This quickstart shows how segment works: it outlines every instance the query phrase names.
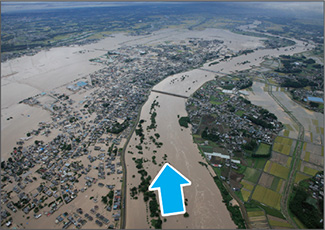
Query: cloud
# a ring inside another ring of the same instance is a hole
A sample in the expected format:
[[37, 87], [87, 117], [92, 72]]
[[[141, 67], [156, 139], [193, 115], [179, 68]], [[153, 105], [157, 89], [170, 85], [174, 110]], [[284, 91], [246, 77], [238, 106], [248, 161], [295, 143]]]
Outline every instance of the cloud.
[[[306, 13], [316, 13], [323, 14], [323, 6], [324, 8], [323, 2], [251, 2], [247, 4], [253, 5], [252, 6], [252, 8], [271, 9], [277, 10], [288, 11], [292, 13], [297, 13], [301, 12]], [[245, 2], [244, 4], [248, 7]]]
[[[125, 1], [113, 2], [94, 2], [88, 1], [90, 2], [1, 2], [1, 12], [10, 12], [26, 10], [50, 9], [69, 8], [97, 7], [112, 7], [132, 5], [144, 5], [161, 3], [166, 4], [187, 4], [192, 2], [129, 2]], [[299, 14], [297, 13], [309, 14], [313, 13], [318, 14], [323, 14], [323, 2], [225, 2], [230, 6], [239, 6], [243, 7], [247, 9], [265, 9], [278, 11], [287, 11], [285, 12], [290, 13]], [[214, 2], [216, 6], [223, 2]], [[201, 4], [203, 7], [205, 2], [201, 2]], [[210, 5], [212, 2], [209, 2]]]
[[131, 5], [135, 4], [132, 2], [1, 2], [1, 13], [8, 12], [22, 11], [31, 10], [50, 9], [71, 8], [75, 8], [94, 7], [113, 7]]

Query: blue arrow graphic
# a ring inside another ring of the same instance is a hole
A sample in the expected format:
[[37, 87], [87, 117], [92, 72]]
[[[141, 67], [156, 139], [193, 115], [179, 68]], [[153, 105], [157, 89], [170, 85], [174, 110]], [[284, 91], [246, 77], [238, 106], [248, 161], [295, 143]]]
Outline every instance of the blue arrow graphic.
[[152, 191], [157, 190], [159, 195], [159, 199], [161, 210], [161, 216], [168, 216], [182, 214], [186, 213], [184, 200], [183, 187], [191, 185], [191, 181], [190, 181], [173, 167], [168, 163], [166, 163], [159, 172], [149, 187], [149, 190]]

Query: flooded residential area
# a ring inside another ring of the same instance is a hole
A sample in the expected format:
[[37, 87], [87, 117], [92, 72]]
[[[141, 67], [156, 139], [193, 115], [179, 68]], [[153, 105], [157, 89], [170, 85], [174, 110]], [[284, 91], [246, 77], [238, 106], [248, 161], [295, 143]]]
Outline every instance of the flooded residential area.
[[[311, 38], [296, 33], [307, 25], [293, 20], [291, 29], [275, 20], [256, 15], [241, 21], [236, 17], [203, 17], [200, 8], [190, 4], [176, 21], [174, 13], [166, 14], [170, 6], [162, 3], [161, 14], [152, 15], [154, 5], [107, 6], [101, 9], [94, 7], [87, 9], [72, 7], [71, 12], [82, 14], [68, 21], [68, 12], [63, 9], [53, 9], [48, 12], [66, 23], [67, 27], [76, 31], [75, 22], [88, 12], [99, 12], [102, 18], [89, 19], [85, 28], [92, 24], [99, 28], [97, 32], [84, 30], [80, 33], [59, 31], [44, 40], [43, 34], [32, 30], [27, 48], [23, 50], [19, 36], [14, 41], [9, 30], [20, 17], [10, 5], [6, 6], [10, 11], [4, 14], [5, 30], [1, 71], [1, 205], [2, 227], [16, 229], [113, 229], [117, 228], [134, 229], [166, 228], [171, 229], [300, 228], [320, 228], [323, 202], [324, 135], [323, 92], [324, 69], [322, 35], [317, 23], [310, 32]], [[190, 186], [183, 187], [185, 214], [164, 216], [161, 211], [160, 192], [149, 191], [149, 186], [165, 163], [169, 163], [192, 182]], [[101, 24], [115, 6], [119, 9], [109, 31]], [[134, 8], [146, 10], [143, 15], [122, 14]], [[32, 26], [38, 19], [26, 13], [26, 26]], [[295, 212], [307, 202], [309, 209], [305, 212]], [[46, 13], [39, 9], [38, 18], [44, 18]], [[197, 18], [190, 16], [191, 10], [201, 16]], [[25, 34], [17, 27], [17, 36]], [[306, 221], [313, 212], [313, 220]], [[219, 3], [211, 3], [212, 9]], [[230, 5], [221, 5], [227, 10]]]

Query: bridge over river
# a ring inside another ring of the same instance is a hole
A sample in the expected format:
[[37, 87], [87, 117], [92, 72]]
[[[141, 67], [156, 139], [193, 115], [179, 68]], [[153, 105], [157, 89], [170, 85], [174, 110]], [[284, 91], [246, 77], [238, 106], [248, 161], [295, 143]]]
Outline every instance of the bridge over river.
[[152, 90], [152, 92], [160, 93], [163, 94], [173, 96], [182, 98], [187, 99], [189, 98], [186, 96], [181, 95], [177, 94], [171, 93], [166, 92], [157, 90]]

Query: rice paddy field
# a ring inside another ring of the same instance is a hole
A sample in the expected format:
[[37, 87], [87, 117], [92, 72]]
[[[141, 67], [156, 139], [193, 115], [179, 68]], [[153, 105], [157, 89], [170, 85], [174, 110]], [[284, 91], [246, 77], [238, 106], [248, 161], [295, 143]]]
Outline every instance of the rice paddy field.
[[305, 161], [300, 161], [300, 165], [299, 163], [297, 170], [307, 175], [313, 176], [319, 171], [323, 170], [323, 167], [319, 165], [312, 164]]
[[295, 178], [294, 184], [295, 182], [295, 184], [298, 183], [303, 180], [310, 178], [310, 176], [300, 172], [297, 172]]
[[289, 168], [283, 166], [277, 163], [273, 163], [272, 165], [269, 173], [278, 177], [285, 179], [287, 179], [289, 172]]
[[252, 191], [254, 188], [255, 184], [246, 180], [242, 180], [240, 184], [244, 186], [241, 188], [241, 192], [242, 196], [244, 202], [247, 202], [248, 201]]
[[243, 199], [244, 202], [247, 202], [248, 201], [251, 194], [251, 191], [250, 191], [243, 189], [242, 188], [241, 192]]
[[248, 181], [244, 180], [242, 180], [241, 183], [245, 189], [246, 188], [248, 190], [252, 191], [254, 187], [254, 184]]
[[[269, 228], [280, 229], [284, 229], [293, 228], [293, 226], [281, 217], [281, 200], [294, 160], [298, 160], [296, 165], [294, 177], [294, 183], [296, 184], [315, 175], [318, 171], [323, 170], [324, 164], [324, 118], [323, 114], [313, 112], [292, 101], [287, 92], [282, 87], [272, 87], [273, 94], [281, 103], [299, 122], [304, 128], [304, 135], [301, 141], [305, 142], [300, 153], [300, 147], [297, 143], [299, 128], [298, 124], [291, 118], [287, 119], [289, 114], [284, 113], [277, 117], [285, 127], [276, 138], [271, 148], [271, 158], [267, 159], [264, 164], [260, 163], [259, 166], [264, 165], [262, 173], [254, 189], [250, 192], [250, 185], [243, 183], [244, 194], [251, 197], [250, 202], [262, 203], [258, 206], [266, 210]], [[267, 109], [277, 115], [283, 112], [282, 109], [277, 109], [278, 103], [272, 105], [268, 100], [267, 104], [265, 99], [268, 95], [268, 88], [266, 84], [259, 82], [254, 82], [249, 97], [251, 101], [260, 103], [262, 107]], [[253, 183], [252, 176], [255, 172], [251, 169], [246, 169], [245, 173], [250, 176], [244, 179], [250, 178], [249, 182]], [[267, 151], [260, 145], [256, 153], [262, 153]], [[294, 217], [298, 227], [304, 228], [300, 221]], [[256, 170], [256, 163], [249, 166]], [[249, 213], [250, 217], [255, 218], [254, 213]], [[262, 102], [259, 98], [263, 98]], [[268, 208], [271, 210], [269, 214]], [[276, 213], [278, 209], [278, 216]]]
[[278, 210], [280, 210], [280, 202], [282, 195], [281, 195], [278, 193], [264, 187], [260, 185], [257, 185], [251, 198], [261, 203], [269, 206]]
[[277, 137], [276, 138], [272, 148], [273, 151], [287, 155], [290, 155], [290, 151], [294, 141], [291, 139], [279, 136]]
[[263, 210], [251, 210], [253, 211], [248, 211], [247, 214], [249, 219], [250, 225], [251, 223], [252, 228], [262, 229], [269, 228], [267, 219]]
[[290, 167], [291, 161], [292, 161], [292, 157], [287, 156], [273, 151], [272, 154], [272, 161], [277, 163], [286, 167]]
[[293, 228], [293, 226], [285, 220], [275, 217], [269, 215], [267, 216], [268, 218], [269, 223], [271, 227], [271, 228], [276, 229], [289, 228]]
[[264, 172], [266, 172], [272, 175], [279, 177], [283, 179], [287, 179], [290, 169], [279, 164], [275, 162], [269, 160], [266, 164], [264, 170]]
[[291, 100], [289, 96], [284, 92], [273, 92], [274, 96], [276, 96], [281, 103], [290, 111], [293, 113], [296, 118], [304, 127], [305, 131], [305, 135], [304, 140], [307, 142], [311, 142], [315, 144], [321, 145], [325, 144], [323, 143], [324, 137], [323, 131], [324, 125], [324, 115], [320, 113], [314, 112], [309, 111], [311, 110], [306, 109], [299, 105], [295, 102]]
[[[298, 163], [297, 171], [295, 177], [294, 183], [296, 184], [303, 180], [310, 178], [316, 174], [319, 171], [323, 170], [324, 164], [324, 147], [320, 145], [314, 144], [309, 142], [305, 142], [303, 146], [299, 164]], [[313, 123], [317, 124], [316, 122]]]
[[322, 166], [324, 166], [324, 150], [323, 146], [305, 142], [303, 148], [303, 150], [301, 156], [301, 160], [314, 164]]
[[270, 188], [274, 178], [274, 176], [267, 173], [263, 172], [260, 178], [259, 183], [262, 186], [268, 188]]
[[311, 176], [315, 176], [315, 175], [318, 171], [318, 170], [311, 168], [305, 166], [303, 172]]

